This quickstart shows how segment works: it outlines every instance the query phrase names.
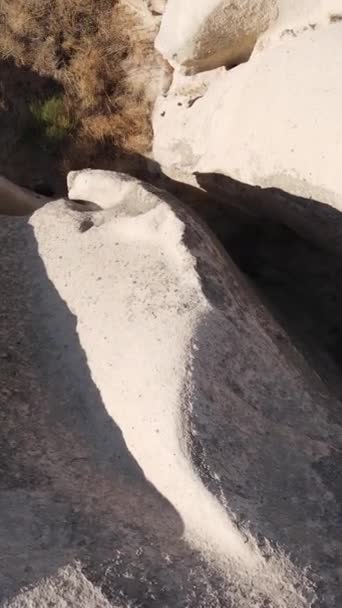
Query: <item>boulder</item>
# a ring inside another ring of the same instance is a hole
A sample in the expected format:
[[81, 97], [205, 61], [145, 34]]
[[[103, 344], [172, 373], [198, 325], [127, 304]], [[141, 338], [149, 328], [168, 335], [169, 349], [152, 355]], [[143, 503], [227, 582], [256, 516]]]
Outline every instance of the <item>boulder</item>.
[[174, 65], [181, 65], [189, 72], [193, 73], [222, 66], [231, 67], [247, 60], [255, 49], [260, 50], [288, 36], [295, 37], [299, 32], [331, 22], [335, 22], [342, 18], [342, 9], [339, 0], [264, 0], [245, 0], [238, 2], [230, 0], [191, 0], [186, 3], [182, 0], [168, 0], [162, 21], [160, 30], [155, 43], [158, 50]]
[[298, 225], [300, 231], [303, 223], [319, 237], [321, 223], [328, 205], [338, 211], [342, 211], [342, 174], [338, 166], [342, 151], [342, 124], [340, 118], [340, 104], [342, 97], [342, 23], [337, 23], [324, 28], [302, 32], [301, 36], [288, 38], [254, 56], [249, 62], [229, 72], [222, 69], [188, 78], [181, 76], [175, 79], [168, 96], [159, 98], [154, 110], [154, 157], [168, 174], [187, 181], [194, 172], [209, 174], [221, 174], [241, 183], [266, 189], [275, 188], [302, 200], [277, 199], [268, 211], [270, 216], [297, 228], [298, 211], [305, 207], [303, 216]]
[[341, 604], [341, 575], [338, 557], [342, 549], [340, 503], [342, 423], [341, 407], [276, 324], [205, 225], [168, 194], [123, 175], [98, 171], [70, 173], [68, 183], [70, 199], [90, 202], [88, 206], [61, 200], [47, 204], [30, 218], [2, 218], [0, 272], [2, 282], [0, 346], [1, 441], [0, 534], [3, 562], [0, 574], [0, 597], [11, 608], [43, 605], [48, 595], [57, 607], [79, 592], [87, 607], [139, 605], [200, 608], [258, 608], [265, 605], [274, 608], [338, 608]]
[[223, 65], [233, 65], [248, 59], [260, 34], [266, 30], [271, 20], [276, 18], [277, 8], [275, 0], [245, 0], [239, 3], [228, 0], [196, 0], [188, 2], [181, 0], [168, 0], [162, 21], [160, 31], [156, 39], [156, 47], [169, 61], [186, 67], [196, 72], [217, 67]]

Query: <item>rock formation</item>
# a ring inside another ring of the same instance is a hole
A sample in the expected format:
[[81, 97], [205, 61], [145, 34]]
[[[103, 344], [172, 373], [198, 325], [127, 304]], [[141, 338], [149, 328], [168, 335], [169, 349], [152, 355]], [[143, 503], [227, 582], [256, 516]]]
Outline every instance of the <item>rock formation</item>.
[[[342, 10], [335, 14], [331, 3], [326, 3], [323, 10], [321, 5], [304, 2], [279, 6], [277, 22], [259, 40], [256, 50], [248, 62], [228, 71], [224, 67], [192, 76], [186, 76], [178, 65], [168, 95], [158, 97], [154, 112], [154, 157], [169, 176], [195, 184], [194, 173], [199, 174], [197, 181], [203, 188], [203, 175], [207, 186], [218, 176], [225, 176], [239, 183], [279, 191], [271, 196], [257, 194], [253, 212], [283, 222], [305, 235], [320, 241], [339, 240], [340, 229], [334, 233], [334, 221], [328, 218], [330, 212], [327, 205], [338, 211], [342, 210], [342, 182], [338, 164], [341, 153], [342, 139], [341, 122], [339, 118], [342, 95], [341, 72]], [[171, 26], [167, 11], [163, 17], [164, 29]], [[226, 190], [227, 199], [232, 194], [228, 184]]]
[[38, 606], [47, 600], [61, 606], [66, 597], [84, 597], [87, 606], [125, 606], [135, 605], [254, 608], [258, 606], [338, 608], [341, 602], [338, 555], [341, 550], [339, 500], [341, 433], [341, 410], [338, 402], [315, 376], [205, 226], [171, 196], [120, 174], [86, 171], [69, 175], [69, 197], [76, 202], [53, 201], [27, 218], [1, 218], [0, 227], [3, 246], [1, 318], [2, 467], [1, 592], [9, 607]]
[[[335, 385], [296, 348], [295, 342], [274, 317], [209, 229], [190, 208], [168, 192], [120, 173], [88, 170], [68, 174], [68, 198], [52, 201], [0, 178], [0, 297], [0, 605], [4, 608], [39, 608], [43, 606], [97, 608], [338, 608], [342, 606], [341, 554], [342, 408]], [[127, 8], [142, 17], [149, 42], [160, 22], [155, 69], [147, 83], [152, 51], [135, 80], [151, 103], [160, 91], [153, 113], [153, 157], [146, 160], [161, 183], [178, 193], [189, 192], [193, 209], [211, 201], [235, 210], [223, 220], [255, 218], [289, 226], [298, 233], [341, 255], [342, 180], [338, 162], [342, 151], [341, 103], [342, 11], [339, 0], [188, 0], [127, 0]], [[236, 240], [240, 232], [232, 225], [221, 231]], [[123, 64], [135, 79], [128, 56]]]

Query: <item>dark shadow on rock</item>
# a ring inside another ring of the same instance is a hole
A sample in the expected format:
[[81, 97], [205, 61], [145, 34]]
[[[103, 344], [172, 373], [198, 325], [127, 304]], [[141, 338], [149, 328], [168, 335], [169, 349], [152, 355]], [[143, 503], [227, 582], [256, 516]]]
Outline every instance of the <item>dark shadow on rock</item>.
[[195, 173], [198, 185], [211, 195], [224, 203], [237, 208], [243, 212], [254, 216], [256, 220], [265, 220], [288, 226], [302, 238], [305, 238], [335, 253], [342, 253], [342, 230], [341, 213], [329, 205], [316, 200], [293, 195], [278, 188], [262, 188], [258, 186], [251, 186], [227, 176], [214, 173]]
[[[199, 185], [228, 208], [228, 218], [232, 207], [245, 218], [236, 225], [236, 229], [222, 239], [215, 226], [211, 226], [236, 264], [252, 281], [259, 293], [278, 320], [290, 334], [321, 376], [341, 395], [340, 373], [342, 369], [342, 318], [340, 314], [342, 303], [342, 214], [326, 204], [292, 195], [275, 188], [264, 189], [243, 184], [226, 176], [214, 174], [196, 174]], [[223, 214], [222, 223], [226, 221]]]
[[63, 89], [54, 79], [42, 76], [33, 71], [23, 67], [18, 67], [11, 59], [0, 61], [0, 125], [1, 139], [0, 162], [0, 173], [20, 185], [36, 191], [41, 190], [41, 183], [44, 182], [44, 190], [54, 194], [64, 186], [64, 180], [60, 172], [61, 149], [59, 144], [52, 146], [41, 131], [35, 120], [32, 110], [33, 104], [42, 104], [52, 97], [63, 95]]
[[[301, 572], [306, 571], [316, 586], [317, 596], [316, 608], [338, 608], [342, 603], [340, 560], [342, 545], [341, 459], [342, 435], [342, 404], [320, 380], [305, 359], [293, 346], [292, 341], [275, 321], [260, 301], [255, 291], [226, 254], [221, 244], [210, 237], [206, 226], [193, 222], [187, 210], [179, 208], [178, 215], [186, 222], [185, 241], [194, 255], [203, 290], [211, 306], [198, 325], [193, 340], [197, 352], [192, 362], [192, 400], [187, 429], [188, 447], [194, 465], [206, 487], [223, 503], [240, 530], [251, 531], [272, 572], [271, 554], [289, 556]], [[280, 584], [279, 599], [283, 596]], [[261, 580], [255, 580], [256, 589]], [[283, 602], [289, 606], [298, 604]]]
[[[215, 578], [201, 558], [182, 541], [183, 524], [178, 514], [147, 480], [125, 445], [120, 429], [107, 414], [98, 390], [92, 379], [77, 334], [77, 320], [55, 290], [40, 259], [32, 230], [25, 219], [0, 218], [1, 256], [0, 340], [1, 448], [0, 504], [1, 514], [0, 541], [2, 549], [0, 576], [2, 597], [11, 598], [21, 586], [34, 584], [76, 558], [82, 563], [85, 574], [114, 602], [131, 601], [133, 606], [205, 607], [226, 607], [221, 579]], [[285, 547], [301, 566], [321, 560], [324, 592], [328, 583], [336, 600], [340, 519], [338, 491], [339, 477], [335, 431], [341, 423], [340, 402], [329, 398], [319, 402], [318, 413], [313, 403], [321, 390], [309, 368], [297, 376], [283, 372], [281, 356], [297, 365], [288, 336], [270, 320], [265, 333], [281, 345], [269, 365], [262, 355], [269, 347], [268, 339], [255, 343], [264, 347], [259, 352], [254, 343], [254, 325], [246, 321], [249, 310], [255, 317], [260, 305], [246, 279], [246, 294], [240, 302], [240, 316], [201, 323], [197, 338], [199, 349], [194, 374], [196, 394], [190, 452], [206, 486], [219, 497], [219, 484], [209, 471], [218, 473], [229, 509], [236, 514], [239, 525], [249, 519], [253, 532]], [[149, 170], [149, 182], [168, 190], [200, 215], [220, 239], [225, 248], [270, 302], [273, 291], [263, 276], [275, 267], [276, 277], [286, 275], [289, 290], [321, 260], [317, 279], [309, 278], [304, 290], [323, 290], [319, 298], [329, 324], [329, 314], [338, 316], [337, 307], [328, 312], [323, 286], [328, 275], [326, 266], [338, 258], [303, 240], [279, 223], [260, 219], [235, 207], [227, 197], [217, 197], [166, 178], [147, 160], [132, 159], [141, 163], [137, 176], [145, 179]], [[282, 291], [274, 301], [274, 310], [284, 315], [285, 324], [329, 358], [325, 329], [313, 324], [303, 333], [302, 317], [316, 319], [316, 301], [299, 290], [289, 304]], [[239, 296], [242, 277], [230, 264], [220, 273], [234, 297], [228, 302], [214, 269], [199, 263], [203, 286], [216, 309], [226, 311]], [[301, 275], [292, 282], [293, 267], [298, 265], [298, 260], [289, 261], [294, 245], [304, 248]], [[328, 414], [331, 435], [321, 434], [320, 417]], [[275, 263], [275, 247], [280, 247], [280, 269]], [[223, 344], [223, 357], [217, 365], [217, 347]], [[208, 583], [215, 598], [209, 604]], [[292, 496], [298, 496], [297, 504], [290, 501]], [[199, 232], [198, 243], [206, 239]], [[298, 371], [304, 363], [298, 358]], [[322, 500], [316, 500], [320, 489]]]
[[[135, 175], [172, 194], [193, 211], [205, 222], [243, 273], [247, 276], [263, 301], [325, 382], [342, 398], [342, 318], [340, 313], [342, 305], [342, 216], [340, 212], [320, 202], [301, 198], [273, 188], [265, 190], [247, 185], [222, 175], [212, 174], [196, 174], [197, 180], [202, 189], [174, 180], [163, 174], [157, 162], [137, 157], [133, 162], [139, 169]], [[121, 170], [126, 172], [125, 161], [123, 157]]]
[[[88, 149], [79, 151], [69, 169], [74, 170], [90, 167], [118, 171], [132, 175], [171, 193], [189, 208], [196, 212], [218, 238], [237, 265], [253, 283], [260, 296], [310, 360], [320, 375], [342, 396], [342, 383], [340, 379], [342, 366], [342, 318], [340, 314], [342, 302], [342, 229], [341, 214], [336, 210], [319, 202], [297, 197], [273, 188], [264, 189], [247, 185], [222, 175], [201, 173], [196, 175], [200, 188], [174, 180], [165, 175], [157, 162], [138, 154], [128, 154], [114, 148], [112, 142], [107, 141], [96, 145], [92, 142]], [[65, 175], [58, 195], [65, 195]]]
[[252, 282], [261, 298], [326, 383], [342, 398], [342, 317], [340, 313], [342, 304], [342, 216], [340, 212], [320, 202], [306, 199], [272, 188], [266, 190], [244, 184], [222, 175], [212, 174], [196, 174], [200, 188], [171, 179], [163, 173], [158, 163], [140, 155], [123, 154], [113, 162], [107, 154], [107, 164], [101, 167], [130, 174], [170, 193], [198, 215], [209, 227], [222, 244], [239, 268]]
[[273, 188], [265, 190], [247, 185], [222, 175], [212, 174], [196, 174], [200, 188], [174, 180], [165, 175], [157, 162], [138, 156], [122, 156], [120, 170], [128, 173], [135, 167], [135, 176], [169, 192], [200, 217], [208, 226], [240, 269], [249, 279], [263, 301], [325, 382], [342, 398], [342, 317], [340, 313], [342, 306], [342, 214], [329, 206], [316, 201], [304, 199]]
[[47, 137], [42, 124], [37, 124], [32, 108], [36, 104], [43, 104], [52, 98], [64, 99], [64, 88], [53, 78], [43, 76], [28, 68], [16, 65], [14, 61], [10, 59], [0, 61], [0, 129], [1, 137], [0, 160], [0, 173], [15, 183], [45, 196], [57, 198], [66, 195], [66, 173], [70, 170], [87, 168], [87, 167], [127, 172], [133, 175], [143, 175], [146, 159], [138, 154], [126, 154], [112, 140], [97, 141], [80, 133], [77, 124], [72, 124], [63, 137]]
[[1, 566], [0, 571], [0, 600], [9, 600], [23, 587], [37, 584], [44, 577], [56, 574], [58, 569], [76, 560], [81, 562], [84, 574], [114, 603], [143, 607], [154, 605], [158, 607], [207, 606], [207, 585], [210, 575], [207, 563], [182, 540], [183, 524], [178, 513], [147, 479], [128, 449], [119, 427], [107, 413], [99, 391], [92, 378], [77, 332], [77, 321], [50, 281], [39, 255], [33, 231], [25, 218], [17, 219], [2, 217], [0, 221], [1, 256], [0, 261], [1, 290], [0, 307], [0, 513]]

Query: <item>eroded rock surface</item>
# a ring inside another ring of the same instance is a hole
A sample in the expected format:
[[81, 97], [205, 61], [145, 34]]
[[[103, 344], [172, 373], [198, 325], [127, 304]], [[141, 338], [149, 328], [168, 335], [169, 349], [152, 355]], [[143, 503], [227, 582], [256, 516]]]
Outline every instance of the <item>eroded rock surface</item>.
[[156, 39], [156, 48], [174, 65], [182, 66], [190, 74], [223, 66], [231, 67], [248, 60], [252, 53], [275, 43], [287, 36], [294, 37], [303, 31], [338, 21], [342, 18], [342, 10], [339, 0], [270, 0], [243, 0], [236, 2], [229, 0], [190, 0], [186, 2], [179, 0], [168, 0], [164, 13], [159, 34]]
[[156, 47], [168, 60], [185, 67], [194, 72], [215, 68], [224, 65], [233, 65], [247, 60], [252, 52], [259, 35], [266, 30], [271, 21], [277, 17], [277, 5], [275, 0], [244, 0], [238, 3], [230, 0], [202, 0], [185, 3], [180, 0], [169, 0], [166, 7], [162, 21], [161, 28], [156, 40]]
[[[11, 607], [40, 606], [47, 593], [58, 607], [66, 593], [79, 593], [90, 606], [188, 606], [256, 608], [264, 604], [275, 608], [340, 607], [341, 587], [338, 557], [341, 551], [341, 406], [309, 368], [206, 228], [169, 195], [121, 175], [87, 171], [69, 176], [69, 198], [89, 201], [103, 208], [96, 211], [59, 201], [46, 205], [29, 219], [1, 218], [2, 280], [0, 349], [2, 414], [1, 539], [3, 562], [1, 570], [1, 600]], [[21, 591], [25, 584], [33, 589]]]
[[[339, 164], [342, 142], [341, 122], [339, 118], [342, 93], [340, 74], [342, 70], [342, 25], [338, 22], [322, 28], [310, 28], [297, 36], [288, 36], [253, 56], [248, 63], [227, 72], [224, 68], [191, 77], [177, 74], [167, 97], [160, 96], [154, 109], [154, 156], [167, 174], [180, 180], [195, 183], [194, 173], [199, 174], [199, 186], [205, 181], [215, 196], [215, 178], [222, 176], [241, 184], [240, 199], [244, 199], [243, 186], [256, 186], [264, 190], [277, 189], [279, 193], [256, 192], [253, 213], [264, 214], [270, 219], [281, 222], [318, 241], [340, 241], [340, 228], [330, 215], [342, 210], [342, 180]], [[229, 202], [229, 183], [226, 196]]]

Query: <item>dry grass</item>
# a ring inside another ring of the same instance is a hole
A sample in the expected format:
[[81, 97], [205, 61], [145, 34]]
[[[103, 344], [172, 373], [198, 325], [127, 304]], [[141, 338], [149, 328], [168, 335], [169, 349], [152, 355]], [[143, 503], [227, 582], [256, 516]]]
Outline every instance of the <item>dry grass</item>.
[[[84, 165], [92, 158], [95, 165], [94, 156], [101, 145], [105, 145], [107, 153], [111, 146], [126, 152], [143, 154], [149, 149], [151, 141], [150, 110], [150, 99], [146, 89], [146, 76], [154, 61], [153, 33], [146, 30], [134, 11], [129, 9], [126, 0], [0, 0], [0, 60], [4, 61], [8, 73], [8, 60], [18, 70], [28, 70], [41, 78], [48, 78], [58, 86], [58, 103], [63, 105], [63, 116], [69, 116], [65, 122], [63, 150], [60, 160], [64, 171], [74, 166], [76, 157], [79, 165], [83, 148]], [[12, 100], [7, 89], [0, 100], [0, 114], [4, 107], [22, 103], [28, 104], [28, 112], [43, 103], [39, 93], [39, 86], [22, 96], [18, 77], [18, 91], [11, 90]], [[53, 104], [45, 94], [44, 103]], [[52, 86], [51, 99], [57, 94]], [[7, 85], [1, 77], [2, 89]], [[50, 133], [54, 134], [54, 127], [50, 125]], [[0, 172], [4, 171], [0, 159]]]

